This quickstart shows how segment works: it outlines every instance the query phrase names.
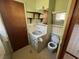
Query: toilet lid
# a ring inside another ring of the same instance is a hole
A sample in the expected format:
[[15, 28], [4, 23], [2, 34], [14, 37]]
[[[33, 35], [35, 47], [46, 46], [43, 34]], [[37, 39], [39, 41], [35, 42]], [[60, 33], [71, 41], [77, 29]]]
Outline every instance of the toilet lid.
[[59, 43], [59, 36], [55, 34], [52, 34], [51, 41], [57, 44]]

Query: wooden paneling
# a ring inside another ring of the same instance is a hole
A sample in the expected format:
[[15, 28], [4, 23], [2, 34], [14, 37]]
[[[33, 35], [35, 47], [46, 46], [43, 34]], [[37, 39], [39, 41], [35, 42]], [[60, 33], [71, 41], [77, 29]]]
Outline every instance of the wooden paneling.
[[65, 54], [63, 59], [76, 59], [70, 55], [66, 53]]

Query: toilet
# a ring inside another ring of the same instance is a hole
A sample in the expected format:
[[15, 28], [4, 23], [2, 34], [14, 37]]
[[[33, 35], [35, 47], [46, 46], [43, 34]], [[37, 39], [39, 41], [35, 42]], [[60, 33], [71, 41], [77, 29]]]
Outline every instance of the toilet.
[[59, 43], [59, 36], [55, 34], [52, 34], [51, 37], [51, 39], [49, 43], [48, 44], [48, 49], [50, 52], [54, 52], [57, 48]]

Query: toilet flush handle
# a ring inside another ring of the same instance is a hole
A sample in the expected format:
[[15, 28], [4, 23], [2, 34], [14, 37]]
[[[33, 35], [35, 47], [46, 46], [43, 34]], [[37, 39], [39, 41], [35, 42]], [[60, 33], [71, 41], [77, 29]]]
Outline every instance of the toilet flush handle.
[[43, 42], [43, 39], [41, 38], [39, 38], [38, 42]]

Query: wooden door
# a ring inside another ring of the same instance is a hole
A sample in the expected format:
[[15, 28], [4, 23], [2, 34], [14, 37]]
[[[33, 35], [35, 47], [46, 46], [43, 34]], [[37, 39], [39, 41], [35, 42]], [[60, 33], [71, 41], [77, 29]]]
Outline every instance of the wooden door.
[[28, 38], [27, 33], [26, 22], [24, 10], [24, 4], [19, 2], [12, 1], [6, 0], [8, 1], [4, 0], [0, 0], [0, 11], [2, 15], [3, 19], [7, 32], [9, 36], [10, 41], [13, 49], [13, 51], [15, 51], [27, 45], [28, 45]]
[[[63, 44], [61, 48], [59, 59], [79, 59], [79, 0], [73, 0], [73, 4], [74, 3], [72, 6], [73, 12], [70, 11], [71, 14], [72, 12], [72, 16], [71, 17], [70, 15], [71, 19], [68, 26], [68, 31], [66, 28], [67, 32], [65, 32], [65, 36], [66, 35], [63, 39]], [[73, 8], [73, 6], [74, 6], [74, 7]], [[68, 23], [67, 22], [67, 24], [68, 24]]]

